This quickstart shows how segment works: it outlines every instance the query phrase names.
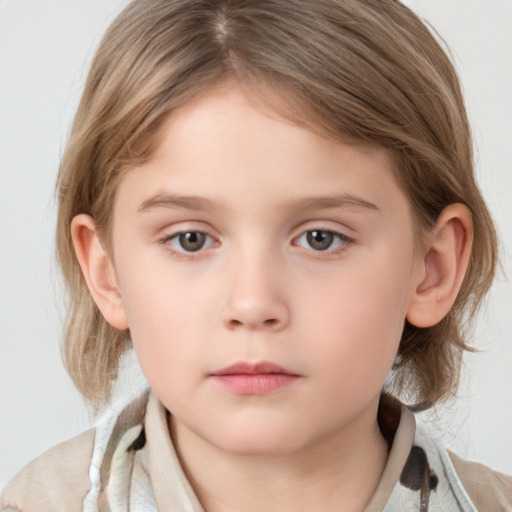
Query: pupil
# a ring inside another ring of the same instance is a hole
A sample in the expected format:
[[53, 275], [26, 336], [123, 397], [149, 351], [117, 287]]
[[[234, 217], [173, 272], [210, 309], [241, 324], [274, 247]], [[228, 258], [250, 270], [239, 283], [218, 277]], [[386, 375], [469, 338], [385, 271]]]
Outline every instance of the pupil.
[[333, 238], [333, 234], [325, 231], [320, 231], [316, 230], [308, 233], [307, 235], [308, 243], [314, 248], [318, 250], [324, 250], [328, 248], [332, 244]]
[[180, 243], [182, 247], [186, 250], [191, 251], [196, 251], [200, 249], [204, 244], [205, 239], [205, 235], [201, 233], [189, 232], [180, 235]]

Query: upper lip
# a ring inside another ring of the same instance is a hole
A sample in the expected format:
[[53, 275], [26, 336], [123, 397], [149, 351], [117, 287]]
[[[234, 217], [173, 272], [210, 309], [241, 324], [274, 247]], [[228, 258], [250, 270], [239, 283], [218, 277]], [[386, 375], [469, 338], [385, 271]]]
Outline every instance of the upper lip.
[[243, 374], [249, 375], [268, 374], [281, 374], [296, 375], [296, 373], [270, 362], [263, 361], [254, 363], [246, 362], [239, 362], [212, 372], [211, 375], [216, 376]]

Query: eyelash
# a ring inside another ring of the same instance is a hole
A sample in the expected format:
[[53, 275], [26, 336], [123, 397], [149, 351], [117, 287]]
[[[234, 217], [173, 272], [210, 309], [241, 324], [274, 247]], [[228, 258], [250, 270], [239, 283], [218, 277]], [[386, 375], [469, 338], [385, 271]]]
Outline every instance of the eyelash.
[[[336, 240], [343, 244], [341, 246], [333, 250], [326, 249], [324, 250], [319, 250], [311, 249], [313, 252], [326, 255], [328, 257], [338, 255], [352, 245], [355, 240], [342, 233], [330, 229], [326, 229], [319, 227], [314, 227], [316, 228], [306, 230], [298, 237], [294, 240], [298, 240], [310, 233], [319, 232], [334, 236], [333, 242]], [[196, 251], [182, 251], [172, 248], [170, 242], [175, 239], [178, 239], [182, 235], [191, 233], [204, 235], [213, 240], [213, 238], [207, 233], [201, 231], [187, 230], [183, 230], [172, 234], [161, 239], [159, 242], [172, 256], [181, 259], [191, 259], [196, 257], [199, 253], [203, 252], [203, 247], [202, 247]], [[209, 245], [215, 245], [215, 242]]]

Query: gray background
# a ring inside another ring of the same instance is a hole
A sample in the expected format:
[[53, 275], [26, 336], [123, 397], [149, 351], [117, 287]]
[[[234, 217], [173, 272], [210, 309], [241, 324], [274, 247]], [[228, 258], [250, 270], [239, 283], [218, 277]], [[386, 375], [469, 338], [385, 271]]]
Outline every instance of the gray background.
[[[49, 447], [79, 432], [91, 424], [92, 418], [61, 365], [58, 344], [62, 314], [59, 308], [58, 276], [53, 263], [54, 214], [53, 187], [59, 160], [92, 53], [108, 23], [126, 2], [115, 0], [0, 0], [0, 488], [28, 461]], [[460, 454], [512, 474], [512, 168], [512, 0], [410, 0], [406, 3], [432, 23], [450, 46], [464, 86], [475, 137], [478, 177], [500, 230], [504, 272], [498, 277], [484, 313], [478, 317], [475, 338], [481, 353], [466, 357], [464, 374], [459, 396], [455, 401], [426, 415], [440, 437]], [[135, 392], [142, 382], [132, 361], [117, 394], [125, 396]]]

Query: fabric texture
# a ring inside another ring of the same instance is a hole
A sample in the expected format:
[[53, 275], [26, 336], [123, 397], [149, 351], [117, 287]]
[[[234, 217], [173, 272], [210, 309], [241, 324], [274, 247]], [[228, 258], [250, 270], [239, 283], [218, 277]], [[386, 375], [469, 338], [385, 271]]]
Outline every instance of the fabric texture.
[[[2, 497], [0, 511], [37, 512], [93, 512], [205, 512], [183, 471], [168, 433], [168, 413], [154, 393], [149, 391], [123, 408], [114, 408], [98, 422], [94, 428], [50, 450], [29, 464], [7, 485]], [[383, 397], [379, 410], [379, 427], [391, 447], [385, 469], [375, 492], [364, 512], [505, 512], [512, 511], [512, 479], [479, 464], [465, 461], [443, 448], [424, 430], [418, 427], [410, 410], [391, 397]]]

